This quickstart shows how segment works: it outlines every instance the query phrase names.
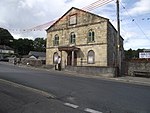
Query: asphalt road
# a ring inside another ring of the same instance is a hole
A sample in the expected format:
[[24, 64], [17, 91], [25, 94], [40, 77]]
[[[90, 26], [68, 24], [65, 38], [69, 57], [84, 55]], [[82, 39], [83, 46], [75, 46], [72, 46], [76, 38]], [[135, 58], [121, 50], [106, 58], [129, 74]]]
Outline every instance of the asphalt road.
[[139, 85], [123, 83], [98, 79], [87, 78], [74, 76], [60, 72], [49, 71], [39, 70], [35, 70], [27, 68], [21, 68], [17, 66], [8, 65], [2, 64], [0, 62], [0, 78], [15, 82], [21, 84], [38, 89], [45, 91], [54, 95], [56, 100], [58, 100], [62, 102], [63, 103], [67, 103], [71, 105], [74, 105], [74, 109], [78, 109], [89, 112], [96, 113], [150, 113], [150, 87], [148, 86]]
[[42, 92], [36, 90], [36, 91], [30, 88], [21, 86], [15, 83], [15, 84], [8, 81], [2, 80], [0, 78], [0, 113], [84, 113], [84, 112], [78, 109], [74, 109], [70, 107], [67, 106], [60, 101], [52, 98], [51, 97], [50, 95], [42, 93]]

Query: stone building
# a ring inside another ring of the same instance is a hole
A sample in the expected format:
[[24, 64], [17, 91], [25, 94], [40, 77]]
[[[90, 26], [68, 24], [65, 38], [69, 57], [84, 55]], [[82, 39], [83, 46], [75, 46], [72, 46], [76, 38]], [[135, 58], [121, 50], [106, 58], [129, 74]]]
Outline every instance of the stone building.
[[14, 50], [10, 47], [5, 45], [0, 45], [0, 60], [4, 60], [5, 58], [6, 57], [7, 57], [14, 54]]
[[[49, 65], [53, 65], [58, 62], [57, 61], [58, 56], [60, 56], [62, 60], [63, 61], [61, 61], [63, 69], [65, 66], [85, 66], [112, 67], [116, 67], [117, 63], [117, 32], [113, 25], [109, 22], [109, 19], [105, 18], [89, 12], [76, 8], [73, 7], [68, 11], [52, 25], [46, 30], [47, 32], [47, 38], [46, 59], [46, 64]], [[122, 59], [123, 47], [123, 38], [120, 37], [120, 59]]]

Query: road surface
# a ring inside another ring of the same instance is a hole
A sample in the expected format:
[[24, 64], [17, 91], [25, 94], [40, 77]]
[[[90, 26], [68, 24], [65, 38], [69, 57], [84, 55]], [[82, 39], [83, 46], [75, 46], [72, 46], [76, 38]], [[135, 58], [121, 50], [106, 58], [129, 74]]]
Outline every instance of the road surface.
[[61, 101], [63, 105], [63, 103], [67, 103], [68, 106], [73, 106], [75, 110], [76, 109], [83, 111], [94, 113], [150, 113], [150, 87], [141, 85], [130, 84], [112, 81], [105, 80], [92, 78], [87, 78], [74, 76], [67, 74], [63, 72], [51, 71], [40, 70], [36, 70], [28, 68], [23, 68], [16, 66], [8, 65], [0, 63], [0, 78], [3, 79], [11, 81], [27, 86], [41, 90], [49, 93], [55, 96], [55, 99]]
[[47, 94], [44, 93], [37, 90], [36, 91], [30, 88], [19, 85], [15, 83], [15, 84], [8, 81], [2, 80], [0, 78], [0, 113], [83, 113], [85, 112], [78, 110], [80, 109], [74, 109], [65, 105], [66, 104], [62, 104], [62, 102], [58, 100], [51, 98], [51, 95]]

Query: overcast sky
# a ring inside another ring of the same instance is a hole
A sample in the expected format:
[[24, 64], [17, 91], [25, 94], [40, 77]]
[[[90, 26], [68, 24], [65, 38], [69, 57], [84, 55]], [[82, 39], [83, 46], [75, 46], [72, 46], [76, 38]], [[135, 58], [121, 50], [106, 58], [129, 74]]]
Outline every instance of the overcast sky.
[[[0, 0], [0, 27], [4, 28], [9, 30], [12, 35], [17, 39], [20, 38], [25, 38], [34, 39], [38, 37], [42, 37], [46, 38], [46, 33], [44, 29], [40, 31], [28, 30], [28, 29], [36, 27], [36, 26], [44, 24], [53, 20], [55, 20], [62, 16], [64, 13], [72, 7], [82, 8], [98, 0], [43, 0]], [[132, 49], [145, 48], [150, 49], [150, 0], [120, 0], [120, 10], [121, 30], [121, 34], [124, 39], [124, 47], [126, 50], [132, 48]], [[108, 18], [112, 24], [116, 27], [116, 8], [115, 1], [117, 0], [114, 0], [114, 1], [104, 6], [95, 9], [90, 11], [91, 12], [104, 17]]]

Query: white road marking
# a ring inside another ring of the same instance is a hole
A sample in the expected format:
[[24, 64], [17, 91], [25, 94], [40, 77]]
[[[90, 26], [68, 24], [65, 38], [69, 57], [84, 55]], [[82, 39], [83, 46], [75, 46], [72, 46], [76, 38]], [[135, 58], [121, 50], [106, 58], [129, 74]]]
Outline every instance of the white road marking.
[[6, 80], [2, 79], [0, 79], [0, 82], [4, 82], [11, 85], [15, 87], [22, 88], [26, 89], [26, 90], [34, 92], [46, 97], [55, 98], [55, 96], [54, 95], [44, 91], [34, 88], [30, 87], [20, 84]]
[[[15, 87], [24, 88], [28, 90], [33, 91], [42, 95], [46, 97], [56, 98], [55, 97], [55, 96], [51, 94], [44, 91], [29, 87], [19, 84], [9, 81], [2, 79], [0, 79], [0, 82], [4, 82], [9, 84], [15, 86]], [[84, 111], [91, 113], [102, 113], [102, 112], [94, 110], [89, 108], [85, 108]], [[74, 104], [68, 103], [64, 103], [64, 105], [75, 109], [79, 107], [79, 106]]]
[[102, 113], [102, 112], [94, 110], [89, 108], [85, 108], [84, 111], [91, 113]]
[[69, 103], [64, 103], [64, 105], [77, 109], [76, 108], [80, 107], [79, 106]]

